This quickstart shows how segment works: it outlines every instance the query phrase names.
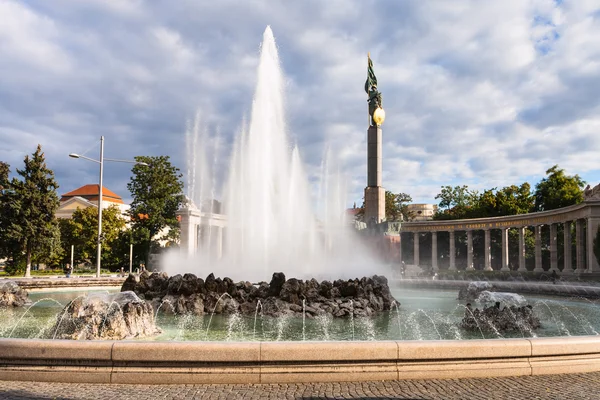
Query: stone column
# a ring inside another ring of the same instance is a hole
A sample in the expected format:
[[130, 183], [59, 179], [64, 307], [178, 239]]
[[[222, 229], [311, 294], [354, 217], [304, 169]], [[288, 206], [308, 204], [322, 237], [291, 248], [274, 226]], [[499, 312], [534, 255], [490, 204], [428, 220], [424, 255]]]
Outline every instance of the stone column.
[[535, 265], [534, 272], [543, 272], [542, 264], [541, 239], [541, 225], [536, 225], [535, 228]]
[[557, 227], [556, 223], [551, 223], [550, 226], [550, 271], [558, 271], [557, 256]]
[[491, 265], [491, 251], [490, 230], [485, 228], [484, 233], [485, 242], [484, 247], [485, 245], [484, 252], [484, 270], [487, 271], [493, 271], [493, 269]]
[[455, 258], [456, 254], [455, 247], [455, 232], [450, 230], [449, 235], [449, 258], [450, 256], [449, 265], [449, 270], [456, 270], [456, 265]]
[[433, 271], [438, 271], [438, 259], [437, 238], [437, 232], [433, 231], [435, 232], [432, 232], [432, 255], [431, 253], [432, 259], [432, 267]]
[[502, 228], [501, 230], [502, 242], [502, 251], [501, 249], [502, 255], [502, 266], [501, 271], [510, 271], [509, 264], [508, 239], [508, 229], [506, 228]]
[[467, 268], [471, 268], [474, 267], [473, 264], [473, 240], [472, 231], [468, 229], [467, 234]]
[[197, 235], [198, 224], [197, 226], [198, 218], [193, 216], [191, 211], [187, 209], [181, 209], [177, 215], [181, 217], [180, 224], [180, 250], [183, 254], [187, 255], [191, 255], [195, 254], [197, 247], [198, 233]]
[[369, 126], [367, 134], [368, 147], [367, 152], [367, 177], [368, 181], [365, 190], [365, 213], [364, 217], [367, 224], [373, 221], [379, 223], [385, 219], [385, 189], [381, 186], [382, 164], [382, 131], [381, 127], [373, 126]]
[[215, 250], [215, 257], [216, 259], [220, 259], [222, 258], [223, 246], [223, 227], [219, 226], [215, 226], [216, 231]]
[[399, 262], [401, 265], [402, 261], [402, 244], [403, 246], [402, 238], [402, 234], [400, 231], [399, 235], [400, 239], [399, 250]]
[[573, 273], [572, 266], [572, 247], [571, 228], [572, 226], [571, 221], [566, 221], [563, 223], [564, 235], [564, 264], [562, 274], [569, 275]]
[[419, 257], [420, 256], [419, 251], [419, 232], [414, 232], [413, 234], [414, 240], [414, 244], [413, 248], [414, 253], [413, 264], [417, 266], [418, 266], [420, 262]]
[[519, 261], [518, 270], [523, 271], [527, 270], [526, 269], [526, 257], [525, 236], [525, 227], [519, 227]]
[[587, 239], [587, 267], [586, 272], [589, 273], [596, 272], [600, 271], [597, 259], [594, 252], [594, 240], [598, 232], [598, 226], [600, 223], [600, 218], [588, 217], [587, 220], [587, 233], [586, 231]]
[[584, 270], [584, 266], [583, 261], [584, 261], [583, 232], [583, 220], [579, 219], [576, 222], [576, 272], [581, 274]]

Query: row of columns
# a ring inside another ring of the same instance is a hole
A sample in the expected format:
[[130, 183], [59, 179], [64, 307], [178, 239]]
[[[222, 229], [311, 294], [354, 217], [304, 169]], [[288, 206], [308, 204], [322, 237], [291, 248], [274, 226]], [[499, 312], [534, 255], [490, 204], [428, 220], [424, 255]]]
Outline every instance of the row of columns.
[[[584, 271], [584, 223], [587, 223], [587, 264], [589, 273], [593, 270], [593, 266], [597, 265], [593, 249], [593, 245], [596, 232], [600, 220], [589, 218], [587, 220], [579, 219], [575, 221], [576, 249], [576, 269], [579, 273]], [[572, 256], [571, 221], [564, 221], [564, 263], [563, 274], [573, 273]], [[550, 226], [550, 270], [558, 270], [557, 233], [557, 224], [553, 222]], [[509, 271], [508, 232], [509, 227], [501, 228], [501, 271]], [[535, 225], [535, 272], [542, 272], [542, 237], [541, 233], [542, 225]], [[484, 229], [484, 270], [492, 270], [491, 263], [491, 248], [490, 229]], [[515, 228], [519, 230], [519, 249], [518, 270], [525, 270], [525, 226]], [[449, 231], [449, 270], [456, 270], [456, 264], [455, 231]], [[432, 259], [432, 266], [434, 271], [438, 271], [438, 250], [437, 231], [432, 231], [431, 243]], [[467, 238], [467, 268], [473, 267], [473, 230], [466, 230]], [[419, 266], [419, 238], [420, 232], [413, 232], [414, 238], [414, 264]], [[400, 248], [400, 260], [402, 258]]]

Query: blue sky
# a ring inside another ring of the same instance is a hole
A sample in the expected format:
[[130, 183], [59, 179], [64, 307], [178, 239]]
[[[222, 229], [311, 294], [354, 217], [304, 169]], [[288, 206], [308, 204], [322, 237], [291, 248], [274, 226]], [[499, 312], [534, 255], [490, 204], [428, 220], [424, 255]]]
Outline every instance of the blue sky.
[[[250, 112], [262, 33], [270, 24], [275, 34], [286, 79], [286, 107], [290, 139], [298, 144], [311, 179], [316, 179], [324, 152], [328, 146], [340, 159], [351, 185], [347, 204], [360, 203], [366, 180], [366, 95], [363, 90], [367, 52], [371, 52], [387, 116], [384, 128], [384, 185], [389, 191], [409, 193], [416, 202], [433, 202], [441, 186], [463, 184], [479, 190], [529, 181], [533, 186], [554, 163], [594, 185], [600, 181], [600, 95], [600, 3], [596, 1], [507, 0], [503, 1], [403, 1], [345, 0], [286, 2], [281, 1], [125, 0], [0, 0], [0, 159], [20, 169], [24, 156], [41, 143], [59, 182], [61, 194], [98, 179], [97, 165], [67, 157], [71, 151], [97, 157], [99, 136], [105, 135], [105, 157], [130, 159], [136, 155], [170, 155], [174, 164], [185, 170], [185, 124], [198, 110], [209, 131], [220, 132], [219, 170], [225, 175], [228, 153], [243, 117]], [[126, 164], [105, 164], [105, 186], [126, 198], [130, 169]]]

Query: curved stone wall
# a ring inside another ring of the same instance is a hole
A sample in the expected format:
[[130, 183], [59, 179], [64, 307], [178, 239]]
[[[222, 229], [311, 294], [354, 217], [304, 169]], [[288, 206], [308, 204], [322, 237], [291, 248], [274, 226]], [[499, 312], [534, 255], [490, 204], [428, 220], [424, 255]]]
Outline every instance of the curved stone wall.
[[73, 341], [13, 339], [0, 339], [0, 380], [52, 381], [65, 382], [152, 384], [225, 383], [277, 383], [445, 378], [511, 376], [600, 371], [600, 336], [583, 337], [448, 341], [317, 342], [191, 342]]

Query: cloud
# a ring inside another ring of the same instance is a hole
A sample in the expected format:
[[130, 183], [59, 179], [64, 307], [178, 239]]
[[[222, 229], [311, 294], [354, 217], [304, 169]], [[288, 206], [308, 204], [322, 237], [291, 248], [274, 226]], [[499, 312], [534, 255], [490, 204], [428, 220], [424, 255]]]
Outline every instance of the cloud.
[[[360, 203], [366, 179], [366, 95], [363, 90], [367, 51], [372, 53], [387, 116], [383, 129], [384, 186], [391, 191], [410, 193], [416, 202], [432, 202], [441, 185], [466, 184], [477, 189], [539, 181], [550, 166], [557, 164], [593, 183], [600, 180], [595, 154], [600, 150], [597, 134], [600, 123], [600, 45], [600, 11], [596, 1], [558, 2], [546, 0], [492, 2], [458, 1], [316, 1], [275, 3], [264, 0], [204, 2], [156, 0], [87, 1], [57, 0], [51, 3], [30, 1], [0, 0], [0, 159], [20, 168], [23, 157], [41, 143], [61, 185], [61, 193], [96, 180], [96, 165], [67, 158], [69, 152], [97, 151], [98, 137], [106, 136], [106, 157], [130, 159], [137, 155], [169, 155], [179, 168], [186, 170], [185, 123], [199, 111], [208, 131], [219, 132], [218, 177], [226, 176], [227, 158], [244, 115], [250, 115], [262, 31], [270, 24], [276, 37], [285, 76], [286, 110], [291, 143], [297, 143], [313, 185], [318, 183], [322, 159], [328, 148], [342, 164], [349, 183], [348, 204]], [[106, 168], [105, 185], [127, 198], [128, 166], [113, 165]]]

